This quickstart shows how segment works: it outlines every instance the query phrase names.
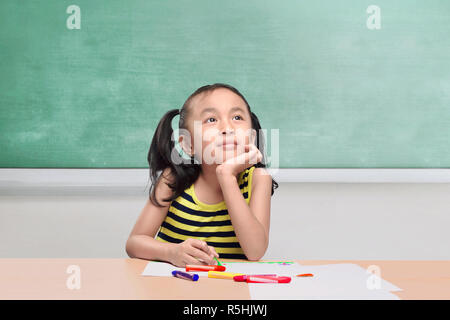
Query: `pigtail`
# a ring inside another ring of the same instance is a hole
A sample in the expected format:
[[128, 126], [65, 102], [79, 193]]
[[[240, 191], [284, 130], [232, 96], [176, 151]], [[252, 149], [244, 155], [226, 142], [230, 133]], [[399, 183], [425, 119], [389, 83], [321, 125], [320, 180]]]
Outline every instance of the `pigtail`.
[[173, 135], [172, 121], [175, 116], [180, 114], [180, 109], [174, 109], [165, 113], [158, 125], [154, 134], [150, 147], [147, 158], [149, 164], [151, 185], [150, 192], [150, 199], [155, 206], [163, 207], [157, 200], [155, 195], [156, 187], [163, 171], [169, 167], [173, 178], [175, 178], [173, 182], [168, 184], [169, 187], [173, 192], [172, 196], [162, 200], [169, 203], [175, 199], [198, 178], [200, 171], [200, 165], [191, 164], [194, 160], [192, 156], [190, 164], [181, 163], [177, 164], [172, 161], [172, 153], [175, 148], [175, 143], [172, 139]]
[[172, 121], [175, 116], [179, 114], [179, 109], [174, 109], [169, 111], [164, 115], [160, 121], [154, 134], [148, 155], [148, 159], [151, 170], [154, 170], [154, 173], [159, 170], [163, 170], [171, 165], [170, 157], [174, 143], [172, 140], [173, 129], [172, 128]]
[[[150, 199], [156, 206], [163, 207], [156, 199], [155, 192], [157, 183], [160, 177], [160, 173], [168, 167], [173, 169], [173, 165], [170, 158], [174, 142], [172, 138], [173, 131], [172, 126], [172, 121], [175, 116], [179, 114], [179, 109], [174, 109], [165, 113], [158, 125], [153, 136], [153, 137], [147, 157], [150, 169], [151, 188], [150, 189]], [[172, 184], [168, 186], [173, 190], [176, 186]], [[166, 201], [169, 199], [163, 199]]]

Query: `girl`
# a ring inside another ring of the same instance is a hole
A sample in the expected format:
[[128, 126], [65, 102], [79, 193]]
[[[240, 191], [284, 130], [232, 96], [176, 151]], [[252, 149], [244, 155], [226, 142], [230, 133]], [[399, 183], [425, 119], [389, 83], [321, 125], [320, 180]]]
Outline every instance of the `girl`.
[[[217, 83], [201, 87], [191, 94], [180, 110], [176, 109], [168, 111], [160, 121], [153, 137], [148, 155], [151, 182], [150, 195], [126, 243], [126, 252], [131, 257], [153, 260], [167, 261], [178, 267], [183, 267], [187, 264], [216, 264], [214, 257], [259, 260], [267, 249], [269, 238], [270, 206], [271, 197], [278, 185], [266, 170], [263, 154], [264, 139], [259, 121], [246, 100], [238, 90], [227, 84]], [[180, 133], [178, 140], [181, 152], [187, 154], [189, 161], [181, 161], [173, 140], [172, 120], [176, 115], [180, 115], [179, 124]], [[251, 131], [251, 136], [243, 133]]]

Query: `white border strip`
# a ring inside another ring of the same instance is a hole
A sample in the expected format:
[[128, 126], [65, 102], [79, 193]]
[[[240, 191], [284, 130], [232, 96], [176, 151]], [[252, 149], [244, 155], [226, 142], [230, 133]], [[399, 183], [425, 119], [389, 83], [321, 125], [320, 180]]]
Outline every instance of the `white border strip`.
[[[41, 169], [5, 168], [0, 170], [0, 188], [17, 188], [24, 187], [29, 188], [52, 187], [84, 187], [145, 188], [149, 186], [149, 169]], [[333, 169], [300, 169], [288, 168], [269, 171], [277, 182], [338, 183], [450, 183], [450, 169]]]
[[331, 169], [323, 168], [325, 169], [279, 169], [278, 173], [273, 176], [281, 182], [296, 182], [339, 183], [450, 183], [450, 169], [399, 169], [395, 168], [387, 169]]

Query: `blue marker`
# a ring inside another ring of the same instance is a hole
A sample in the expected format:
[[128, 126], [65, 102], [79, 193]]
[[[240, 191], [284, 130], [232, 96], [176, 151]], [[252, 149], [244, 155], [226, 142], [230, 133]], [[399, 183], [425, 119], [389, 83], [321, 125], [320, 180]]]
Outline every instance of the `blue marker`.
[[176, 270], [174, 270], [173, 272], [172, 270], [172, 275], [175, 277], [179, 278], [193, 281], [197, 281], [199, 278], [198, 274], [191, 274], [189, 273]]

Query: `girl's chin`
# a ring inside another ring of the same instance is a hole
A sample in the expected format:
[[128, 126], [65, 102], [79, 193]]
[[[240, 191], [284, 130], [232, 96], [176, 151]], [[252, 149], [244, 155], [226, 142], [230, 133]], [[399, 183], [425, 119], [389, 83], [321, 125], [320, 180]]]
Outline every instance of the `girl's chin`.
[[222, 146], [223, 150], [227, 151], [230, 150], [235, 150], [237, 147], [237, 145], [233, 144], [227, 144]]

